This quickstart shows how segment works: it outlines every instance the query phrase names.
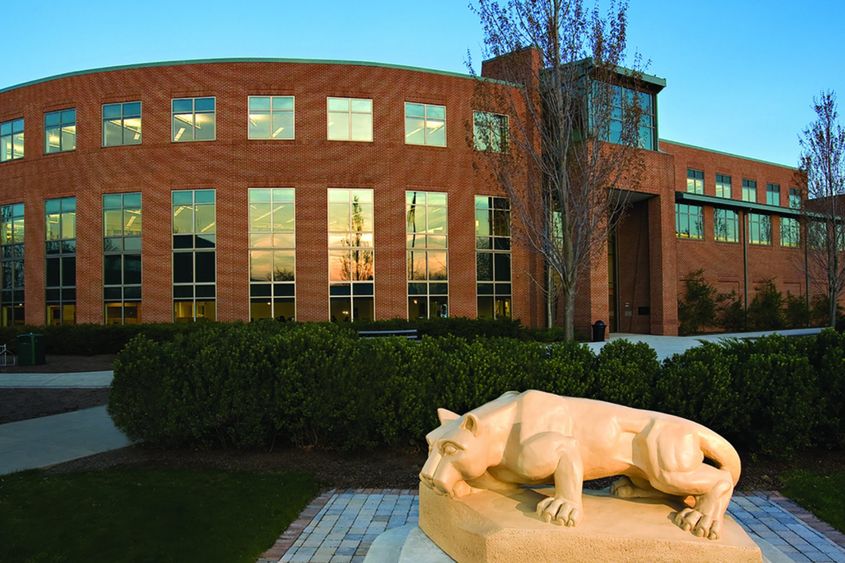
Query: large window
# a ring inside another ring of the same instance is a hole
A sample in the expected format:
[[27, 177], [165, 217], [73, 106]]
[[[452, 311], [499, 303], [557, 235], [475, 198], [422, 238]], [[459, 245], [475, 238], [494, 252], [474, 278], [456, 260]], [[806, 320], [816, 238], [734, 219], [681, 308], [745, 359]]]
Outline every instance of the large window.
[[141, 193], [103, 194], [104, 256], [104, 315], [106, 324], [133, 324], [141, 322], [141, 252], [142, 218]]
[[801, 205], [801, 201], [800, 190], [797, 188], [789, 188], [788, 195], [788, 204], [790, 208], [795, 209], [800, 209]]
[[405, 143], [410, 144], [446, 147], [446, 106], [405, 102]]
[[479, 111], [473, 112], [473, 129], [474, 149], [481, 151], [506, 152], [508, 144], [508, 117], [505, 115]]
[[49, 199], [45, 201], [46, 225], [46, 321], [47, 325], [75, 324], [76, 318], [76, 197]]
[[76, 150], [76, 108], [45, 113], [45, 153], [47, 154]]
[[704, 175], [703, 171], [691, 169], [688, 169], [687, 174], [687, 182], [686, 191], [690, 193], [699, 194], [704, 194]]
[[477, 313], [479, 318], [512, 318], [511, 253], [510, 209], [508, 199], [500, 197], [475, 196], [476, 261], [477, 299]]
[[655, 149], [656, 137], [656, 124], [654, 112], [654, 96], [649, 93], [636, 91], [619, 85], [607, 86], [612, 89], [606, 94], [602, 89], [601, 83], [595, 83], [593, 94], [597, 104], [607, 94], [611, 97], [611, 104], [609, 120], [607, 124], [608, 131], [601, 135], [603, 139], [613, 143], [620, 143], [622, 140], [625, 112], [629, 111], [638, 106], [640, 113], [638, 128], [638, 144], [640, 148], [651, 150]]
[[251, 188], [249, 192], [250, 319], [273, 318], [284, 321], [295, 320], [295, 274], [296, 270], [295, 251], [295, 193], [293, 188]]
[[776, 184], [768, 183], [766, 190], [766, 202], [768, 205], [779, 206], [780, 204], [780, 185]]
[[216, 207], [215, 190], [211, 189], [172, 191], [173, 275], [174, 321], [179, 322], [189, 322], [197, 320], [216, 320]]
[[796, 218], [782, 217], [780, 227], [780, 236], [781, 246], [788, 247], [798, 247], [800, 243], [800, 229], [799, 222]]
[[0, 123], [0, 162], [4, 162], [17, 159], [24, 158], [24, 119], [20, 118]]
[[328, 213], [328, 227], [330, 318], [333, 322], [365, 320], [374, 320], [374, 222], [373, 189], [328, 189], [329, 208]]
[[142, 144], [142, 130], [141, 101], [120, 103], [104, 104], [102, 109], [103, 131], [103, 147]]
[[753, 202], [757, 202], [757, 181], [748, 179], [742, 179], [742, 201]]
[[406, 258], [408, 287], [408, 319], [448, 317], [448, 286], [447, 243], [448, 235], [447, 194], [438, 192], [408, 191], [406, 195], [406, 242], [407, 254]]
[[716, 190], [716, 196], [730, 199], [732, 196], [732, 181], [731, 176], [727, 175], [720, 174], [716, 174], [716, 182], [715, 186]]
[[327, 102], [327, 139], [343, 141], [373, 141], [373, 126], [372, 99], [344, 98], [336, 98], [328, 97]]
[[9, 205], [0, 206], [0, 275], [2, 275], [2, 289], [0, 289], [0, 326], [6, 327], [24, 324], [24, 204], [18, 203]]
[[714, 210], [714, 240], [722, 242], [739, 242], [738, 231], [738, 213], [735, 211], [718, 208]]
[[771, 218], [767, 215], [750, 213], [747, 215], [748, 237], [749, 244], [760, 245], [771, 245]]
[[676, 234], [678, 238], [691, 239], [696, 239], [700, 240], [704, 238], [703, 223], [703, 208], [699, 206], [677, 203], [675, 205], [676, 227]]
[[294, 140], [294, 125], [295, 98], [291, 96], [249, 96], [248, 101], [249, 108], [248, 123], [248, 138], [255, 140]]
[[202, 98], [181, 98], [172, 100], [172, 142], [178, 142], [203, 141], [216, 140], [216, 99], [212, 97], [204, 97]]

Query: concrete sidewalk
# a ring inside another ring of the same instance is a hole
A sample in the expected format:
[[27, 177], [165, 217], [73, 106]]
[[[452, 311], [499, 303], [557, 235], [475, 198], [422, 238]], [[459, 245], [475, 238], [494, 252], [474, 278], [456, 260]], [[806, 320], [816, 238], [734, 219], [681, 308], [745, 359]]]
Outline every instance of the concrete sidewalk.
[[786, 336], [800, 336], [818, 334], [823, 329], [819, 328], [810, 328], [806, 329], [795, 329], [785, 330], [719, 334], [688, 336], [683, 337], [639, 334], [615, 333], [611, 334], [607, 342], [593, 342], [587, 344], [596, 354], [608, 342], [620, 339], [624, 339], [634, 343], [643, 342], [647, 344], [656, 351], [658, 360], [663, 360], [675, 354], [682, 353], [691, 348], [698, 346], [703, 342], [716, 342], [729, 339], [752, 339], [774, 334], [778, 334]]
[[95, 388], [110, 387], [113, 377], [113, 370], [103, 371], [64, 373], [0, 373], [0, 388]]
[[28, 469], [32, 469], [60, 463], [127, 446], [131, 444], [130, 440], [116, 427], [108, 414], [105, 406], [101, 406], [62, 414], [14, 422], [0, 425], [0, 475]]

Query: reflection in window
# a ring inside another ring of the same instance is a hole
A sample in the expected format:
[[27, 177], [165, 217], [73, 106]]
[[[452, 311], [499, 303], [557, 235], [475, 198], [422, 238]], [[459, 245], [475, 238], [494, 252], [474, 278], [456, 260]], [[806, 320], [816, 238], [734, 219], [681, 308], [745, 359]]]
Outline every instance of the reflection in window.
[[214, 140], [216, 136], [216, 100], [213, 96], [203, 98], [181, 98], [172, 100], [172, 142], [203, 141]]
[[45, 154], [76, 150], [76, 109], [66, 109], [58, 111], [45, 113]]
[[757, 188], [757, 181], [748, 179], [743, 179], [742, 184], [742, 200], [749, 202], [757, 202], [757, 196], [756, 192]]
[[294, 96], [249, 96], [248, 139], [289, 140], [294, 139]]
[[141, 245], [142, 223], [141, 193], [103, 194], [104, 256], [104, 307], [106, 324], [133, 324], [141, 322]]
[[725, 242], [738, 242], [738, 213], [735, 211], [718, 208], [714, 210], [714, 237], [716, 241]]
[[172, 191], [173, 274], [174, 321], [179, 322], [189, 322], [199, 320], [216, 320], [216, 198], [214, 189]]
[[676, 229], [676, 236], [679, 238], [692, 239], [703, 239], [703, 208], [699, 206], [675, 203]]
[[768, 183], [766, 189], [766, 202], [768, 205], [779, 206], [780, 204], [780, 185], [776, 184]]
[[250, 288], [250, 319], [273, 318], [283, 321], [295, 321], [295, 193], [293, 188], [250, 188], [249, 194]]
[[477, 284], [477, 306], [478, 318], [512, 318], [510, 211], [508, 198], [499, 197], [475, 196], [475, 213]]
[[141, 144], [141, 101], [123, 103], [105, 104], [102, 109], [103, 129], [103, 147]]
[[0, 162], [5, 162], [11, 160], [20, 159], [24, 157], [24, 119], [20, 118], [0, 123]]
[[373, 189], [328, 189], [329, 208], [328, 221], [330, 319], [334, 322], [352, 321], [361, 320], [374, 320], [374, 257], [373, 236], [374, 232]]
[[801, 205], [801, 201], [800, 190], [797, 188], [789, 188], [788, 195], [788, 204], [791, 209], [800, 209]]
[[781, 220], [780, 232], [781, 246], [788, 247], [798, 247], [800, 243], [800, 230], [799, 221], [794, 218], [782, 217]]
[[405, 144], [413, 144], [446, 147], [446, 106], [405, 102]]
[[372, 99], [346, 98], [331, 98], [327, 99], [327, 140], [354, 141], [373, 141]]
[[760, 245], [771, 245], [771, 218], [767, 215], [749, 213], [747, 216], [748, 238], [749, 244]]
[[0, 276], [2, 283], [0, 290], [0, 326], [6, 327], [24, 324], [24, 207], [22, 203], [0, 206]]
[[656, 141], [656, 127], [654, 111], [654, 95], [646, 92], [642, 92], [621, 86], [595, 82], [592, 95], [598, 104], [604, 98], [610, 98], [610, 114], [607, 123], [607, 131], [601, 135], [601, 139], [618, 144], [622, 142], [624, 121], [627, 112], [639, 111], [640, 115], [636, 135], [639, 148], [654, 150]]
[[716, 174], [716, 196], [729, 199], [732, 197], [732, 193], [731, 176], [727, 175], [720, 174]]
[[691, 169], [688, 169], [687, 174], [687, 186], [686, 191], [690, 193], [699, 194], [704, 194], [704, 175], [703, 171]]
[[448, 317], [448, 288], [447, 241], [448, 237], [447, 194], [438, 192], [408, 191], [406, 195], [406, 257], [408, 288], [408, 319]]
[[479, 151], [504, 152], [507, 150], [508, 142], [508, 116], [488, 112], [476, 111], [473, 114], [473, 130], [474, 148]]
[[47, 317], [46, 321], [47, 325], [76, 324], [76, 197], [67, 198], [51, 199], [45, 200], [46, 230], [46, 291]]

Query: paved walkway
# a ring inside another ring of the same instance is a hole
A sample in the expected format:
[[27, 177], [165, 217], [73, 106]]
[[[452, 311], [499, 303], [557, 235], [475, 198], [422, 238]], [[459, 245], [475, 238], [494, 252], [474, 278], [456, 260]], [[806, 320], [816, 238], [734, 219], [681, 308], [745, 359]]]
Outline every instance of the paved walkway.
[[644, 342], [655, 350], [660, 361], [678, 353], [682, 353], [691, 348], [698, 346], [703, 342], [716, 342], [727, 339], [751, 339], [773, 334], [780, 334], [786, 336], [798, 336], [818, 334], [823, 329], [817, 328], [810, 328], [808, 329], [795, 329], [775, 331], [767, 331], [688, 336], [683, 337], [639, 334], [615, 333], [611, 334], [608, 341], [587, 344], [596, 354], [609, 341], [624, 339], [634, 342]]
[[14, 422], [0, 425], [0, 475], [22, 470], [37, 468], [60, 463], [130, 445], [129, 439], [115, 427], [104, 406], [100, 406], [67, 413]]
[[[378, 535], [386, 530], [416, 523], [418, 519], [418, 499], [416, 491], [392, 489], [374, 490], [359, 489], [339, 492], [330, 491], [316, 498], [279, 539], [275, 545], [259, 559], [259, 563], [294, 562], [362, 562], [370, 546]], [[729, 508], [730, 515], [753, 537], [764, 539], [794, 561], [812, 561], [845, 563], [845, 537], [776, 493], [757, 492], [749, 494], [736, 493]]]
[[110, 387], [113, 377], [113, 370], [103, 371], [64, 373], [0, 373], [0, 388], [95, 388]]

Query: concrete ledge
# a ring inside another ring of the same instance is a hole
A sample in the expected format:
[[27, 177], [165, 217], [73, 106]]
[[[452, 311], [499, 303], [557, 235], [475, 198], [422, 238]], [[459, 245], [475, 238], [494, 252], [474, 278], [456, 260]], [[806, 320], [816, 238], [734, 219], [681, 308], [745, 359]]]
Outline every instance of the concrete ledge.
[[542, 522], [535, 514], [536, 503], [544, 497], [541, 491], [523, 490], [505, 494], [489, 491], [473, 494], [457, 500], [437, 494], [427, 487], [421, 485], [419, 526], [440, 548], [457, 561], [523, 562], [536, 563], [543, 561], [623, 561], [666, 562], [670, 561], [701, 562], [722, 561], [758, 563], [762, 561], [761, 550], [742, 528], [727, 515], [725, 520], [721, 539], [715, 541], [696, 537], [674, 525], [669, 518], [679, 507], [661, 501], [640, 499], [634, 500], [619, 499], [602, 492], [589, 492], [584, 495], [584, 516], [577, 527], [568, 528]]

